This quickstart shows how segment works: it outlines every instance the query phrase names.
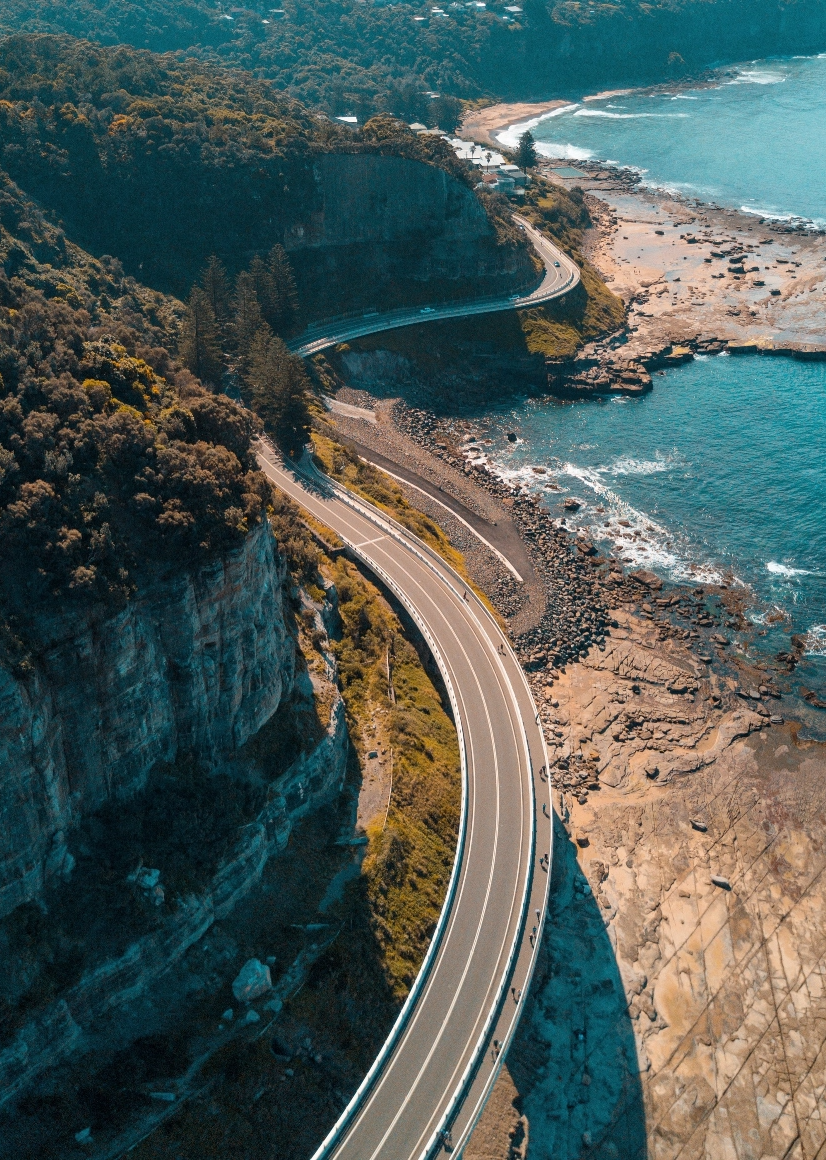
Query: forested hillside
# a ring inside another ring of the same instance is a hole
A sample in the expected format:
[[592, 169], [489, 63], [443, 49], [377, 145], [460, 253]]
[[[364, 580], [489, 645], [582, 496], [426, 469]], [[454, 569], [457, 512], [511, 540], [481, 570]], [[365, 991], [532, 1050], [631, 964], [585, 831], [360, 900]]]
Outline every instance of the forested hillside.
[[[250, 443], [260, 424], [253, 414], [226, 398], [209, 393], [173, 356], [179, 320], [177, 304], [127, 278], [116, 259], [97, 262], [72, 246], [6, 178], [0, 187], [0, 536], [3, 546], [0, 611], [18, 623], [34, 616], [45, 601], [121, 603], [131, 592], [138, 576], [168, 566], [191, 567], [240, 543], [263, 514], [269, 491], [264, 477], [256, 471]], [[16, 656], [14, 641], [6, 634], [3, 651]]]
[[273, 85], [236, 70], [224, 70], [127, 48], [103, 49], [67, 38], [15, 36], [0, 42], [0, 162], [14, 180], [62, 222], [73, 240], [93, 252], [115, 254], [130, 273], [145, 283], [179, 294], [186, 293], [212, 252], [220, 254], [235, 270], [257, 252], [283, 240], [285, 230], [308, 214], [319, 201], [313, 173], [313, 156], [334, 151], [388, 153], [436, 164], [464, 183], [466, 174], [443, 141], [397, 132], [391, 121], [357, 134], [340, 125], [312, 117], [305, 108], [276, 91]]
[[487, 0], [483, 3], [385, 3], [381, 0], [285, 0], [275, 8], [269, 0], [214, 4], [209, 0], [111, 0], [0, 0], [0, 29], [68, 33], [110, 44], [125, 43], [159, 52], [173, 51], [254, 71], [294, 97], [336, 115], [358, 115], [362, 120], [379, 110], [449, 128], [460, 110], [456, 98], [505, 97], [539, 98], [558, 94], [573, 95], [584, 87], [659, 80], [726, 61], [779, 53], [812, 52], [826, 49], [826, 11], [820, 0], [599, 0]]

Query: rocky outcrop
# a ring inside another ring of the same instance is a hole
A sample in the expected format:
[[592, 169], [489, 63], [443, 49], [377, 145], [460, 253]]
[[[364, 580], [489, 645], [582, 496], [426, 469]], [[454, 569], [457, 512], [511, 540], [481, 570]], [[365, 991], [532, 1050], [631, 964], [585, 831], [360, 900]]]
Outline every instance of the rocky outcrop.
[[284, 567], [268, 525], [262, 525], [249, 535], [243, 547], [194, 574], [173, 573], [146, 584], [121, 612], [40, 621], [32, 672], [22, 677], [0, 667], [0, 916], [40, 894], [45, 878], [70, 868], [64, 835], [74, 822], [109, 800], [126, 797], [140, 790], [154, 764], [190, 753], [210, 767], [238, 748], [272, 716], [294, 680], [295, 644], [285, 621], [282, 591]]

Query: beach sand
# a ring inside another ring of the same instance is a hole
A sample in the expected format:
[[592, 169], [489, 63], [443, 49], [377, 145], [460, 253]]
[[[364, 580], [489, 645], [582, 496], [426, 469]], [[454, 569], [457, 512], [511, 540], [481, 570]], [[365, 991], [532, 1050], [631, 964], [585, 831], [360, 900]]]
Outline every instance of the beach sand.
[[501, 149], [501, 144], [495, 139], [495, 134], [515, 124], [541, 117], [559, 108], [569, 105], [570, 101], [558, 99], [539, 103], [501, 103], [474, 110], [465, 115], [460, 126], [459, 133], [462, 138], [472, 140]]

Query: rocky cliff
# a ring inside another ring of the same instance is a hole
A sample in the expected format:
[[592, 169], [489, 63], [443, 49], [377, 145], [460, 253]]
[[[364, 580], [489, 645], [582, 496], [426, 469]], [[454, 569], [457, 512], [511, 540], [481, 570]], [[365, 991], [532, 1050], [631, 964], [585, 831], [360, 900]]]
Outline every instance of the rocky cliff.
[[41, 621], [31, 670], [22, 676], [0, 667], [0, 917], [39, 894], [47, 877], [67, 869], [66, 830], [111, 799], [125, 798], [142, 788], [152, 767], [189, 753], [209, 766], [238, 748], [270, 718], [294, 683], [295, 643], [286, 625], [282, 588], [284, 566], [267, 523], [260, 524], [239, 548], [192, 575], [175, 571], [154, 578], [116, 615], [90, 614]]
[[347, 286], [346, 310], [363, 306], [379, 309], [397, 303], [482, 296], [526, 287], [537, 278], [527, 249], [515, 239], [502, 239], [475, 192], [443, 168], [410, 158], [373, 153], [331, 153], [316, 156], [313, 165], [316, 198], [285, 231], [285, 241], [295, 267], [301, 301], [312, 305], [312, 314], [319, 317], [342, 309], [342, 287]]
[[[159, 577], [118, 616], [78, 623], [73, 634], [56, 622], [43, 627], [45, 646], [26, 680], [4, 671], [3, 730], [4, 914], [18, 907], [0, 926], [0, 956], [11, 964], [0, 985], [0, 1107], [25, 1090], [45, 1072], [74, 1055], [127, 1044], [142, 1033], [142, 1020], [153, 1003], [163, 1012], [169, 989], [181, 985], [181, 1005], [191, 989], [183, 958], [214, 924], [228, 918], [259, 885], [270, 858], [285, 848], [295, 821], [340, 792], [350, 744], [328, 633], [337, 620], [337, 591], [329, 583], [320, 605], [292, 586], [268, 523], [251, 532], [243, 547], [198, 573]], [[174, 775], [159, 776], [158, 770], [187, 767], [187, 758], [201, 789], [188, 803], [172, 794], [154, 814], [140, 808], [145, 799], [168, 794]], [[215, 815], [227, 815], [225, 853], [210, 865], [204, 851], [215, 844]], [[254, 812], [237, 811], [246, 787], [260, 804]], [[180, 819], [159, 820], [184, 809], [199, 815], [193, 827]], [[134, 830], [150, 868], [130, 850]], [[116, 822], [104, 807], [120, 798]], [[122, 1013], [137, 1002], [140, 1012], [132, 1020]], [[190, 873], [180, 878], [181, 853]], [[18, 905], [38, 898], [39, 908]], [[74, 957], [60, 958], [71, 943]]]

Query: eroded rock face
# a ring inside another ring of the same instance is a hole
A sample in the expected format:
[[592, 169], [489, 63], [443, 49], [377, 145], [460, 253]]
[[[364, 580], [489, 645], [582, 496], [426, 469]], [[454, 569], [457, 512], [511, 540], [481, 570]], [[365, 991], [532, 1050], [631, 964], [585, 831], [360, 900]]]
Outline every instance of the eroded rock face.
[[572, 1160], [585, 1155], [603, 1160], [674, 1160], [678, 1157], [815, 1157], [826, 1143], [822, 1109], [826, 1078], [823, 1029], [826, 932], [824, 747], [750, 709], [680, 646], [658, 640], [648, 623], [617, 610], [618, 630], [559, 681], [545, 700], [549, 740], [558, 755], [553, 803], [558, 810], [550, 911], [535, 993], [509, 1061], [530, 1125], [531, 1157]]
[[[320, 606], [301, 593], [302, 606], [321, 645], [311, 656], [311, 667], [294, 659], [302, 643], [290, 637], [292, 691], [286, 709], [299, 714], [311, 711], [319, 717], [319, 733], [271, 783], [266, 802], [255, 819], [239, 828], [233, 850], [199, 891], [178, 899], [174, 908], [153, 929], [88, 968], [77, 981], [44, 1006], [37, 1008], [9, 1040], [0, 1037], [0, 1107], [15, 1099], [48, 1069], [95, 1044], [127, 1044], [142, 1033], [142, 1016], [135, 1017], [135, 1004], [146, 1004], [140, 1010], [167, 1008], [171, 992], [182, 998], [189, 993], [184, 956], [217, 923], [227, 918], [258, 886], [270, 858], [286, 847], [295, 820], [335, 798], [341, 790], [347, 765], [349, 743], [344, 704], [337, 685], [337, 667], [325, 632], [335, 622], [337, 593], [331, 584]], [[242, 779], [261, 775], [249, 746], [226, 763]], [[146, 871], [145, 879], [155, 885], [157, 871]], [[66, 846], [53, 842], [52, 861], [55, 847], [70, 858]], [[61, 885], [64, 890], [72, 890], [74, 883]], [[270, 969], [258, 963], [268, 978]]]
[[115, 615], [63, 618], [41, 623], [33, 674], [22, 679], [0, 666], [0, 917], [40, 893], [45, 876], [67, 870], [63, 834], [76, 819], [99, 808], [104, 802], [138, 792], [154, 764], [189, 752], [209, 766], [240, 747], [273, 714], [293, 683], [295, 646], [285, 621], [282, 592], [284, 569], [269, 526], [262, 523], [239, 550], [194, 574], [157, 578]]
[[411, 299], [431, 302], [449, 298], [511, 292], [535, 283], [536, 275], [527, 248], [499, 240], [482, 204], [470, 188], [441, 168], [416, 160], [388, 155], [335, 153], [316, 156], [312, 167], [316, 194], [285, 232], [285, 244], [295, 268], [301, 301], [311, 303], [315, 317], [341, 312], [342, 287], [346, 285], [348, 310], [410, 304]]

